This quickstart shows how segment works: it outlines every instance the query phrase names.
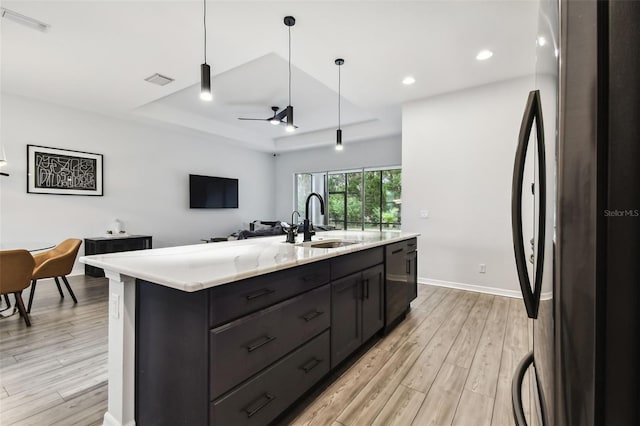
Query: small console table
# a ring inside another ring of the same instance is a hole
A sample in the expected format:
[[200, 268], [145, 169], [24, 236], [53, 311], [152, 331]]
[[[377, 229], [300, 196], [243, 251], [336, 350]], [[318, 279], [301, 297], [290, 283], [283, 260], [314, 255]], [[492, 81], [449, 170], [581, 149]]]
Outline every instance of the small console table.
[[[152, 236], [138, 235], [130, 235], [126, 236], [101, 237], [91, 238], [84, 239], [85, 249], [85, 255], [103, 254], [119, 252], [131, 251], [148, 249], [152, 249]], [[105, 277], [103, 269], [91, 266], [85, 264], [85, 275], [96, 277]]]

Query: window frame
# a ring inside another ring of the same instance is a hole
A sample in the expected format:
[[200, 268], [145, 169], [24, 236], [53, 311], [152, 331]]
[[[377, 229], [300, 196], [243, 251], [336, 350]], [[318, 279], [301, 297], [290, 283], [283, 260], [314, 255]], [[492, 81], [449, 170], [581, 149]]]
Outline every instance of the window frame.
[[[348, 221], [347, 202], [348, 204], [348, 174], [353, 173], [360, 173], [361, 200], [360, 201], [360, 230], [365, 232], [365, 224], [376, 224], [373, 222], [365, 222], [365, 208], [366, 196], [365, 173], [370, 172], [379, 172], [379, 215], [377, 225], [378, 230], [381, 232], [384, 226], [397, 225], [397, 229], [387, 231], [400, 231], [402, 223], [400, 215], [398, 222], [389, 223], [383, 222], [383, 177], [382, 175], [384, 171], [399, 171], [402, 182], [402, 167], [398, 165], [392, 166], [383, 166], [373, 167], [353, 168], [338, 170], [330, 170], [319, 172], [298, 172], [293, 174], [294, 190], [293, 205], [295, 211], [299, 205], [298, 192], [298, 175], [310, 175], [312, 192], [315, 186], [314, 180], [321, 176], [323, 180], [323, 190], [322, 196], [325, 201], [326, 213], [322, 217], [322, 224], [329, 225], [329, 198], [331, 194], [343, 194], [343, 207], [344, 205], [342, 225], [344, 230], [349, 230], [349, 223], [357, 223]], [[329, 175], [343, 174], [345, 178], [344, 191], [329, 192]], [[400, 200], [402, 200], [402, 184], [400, 184]], [[301, 217], [306, 212], [300, 211]], [[312, 213], [312, 220], [314, 219], [313, 212]], [[373, 230], [371, 227], [367, 230]]]

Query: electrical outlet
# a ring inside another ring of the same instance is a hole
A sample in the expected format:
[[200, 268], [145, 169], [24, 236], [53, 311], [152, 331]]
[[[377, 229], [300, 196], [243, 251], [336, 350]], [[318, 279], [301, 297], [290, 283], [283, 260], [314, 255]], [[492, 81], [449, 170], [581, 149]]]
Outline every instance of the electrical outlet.
[[420, 218], [428, 218], [429, 214], [429, 210], [420, 210], [419, 213]]
[[483, 273], [482, 274], [486, 273], [486, 264], [479, 264], [479, 273]]

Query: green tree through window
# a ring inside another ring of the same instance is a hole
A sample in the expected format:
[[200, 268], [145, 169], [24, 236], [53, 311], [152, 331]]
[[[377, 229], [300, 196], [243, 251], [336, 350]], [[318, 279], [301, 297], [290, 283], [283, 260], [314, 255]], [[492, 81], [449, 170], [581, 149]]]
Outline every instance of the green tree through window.
[[[327, 209], [326, 222], [337, 229], [370, 230], [399, 230], [401, 226], [401, 169], [393, 169], [371, 170], [361, 169], [356, 171], [338, 172], [329, 172], [325, 175], [327, 184], [324, 196], [327, 201]], [[313, 185], [313, 179], [318, 178], [317, 174], [307, 174], [296, 174], [296, 203], [299, 209], [304, 209], [304, 199]]]

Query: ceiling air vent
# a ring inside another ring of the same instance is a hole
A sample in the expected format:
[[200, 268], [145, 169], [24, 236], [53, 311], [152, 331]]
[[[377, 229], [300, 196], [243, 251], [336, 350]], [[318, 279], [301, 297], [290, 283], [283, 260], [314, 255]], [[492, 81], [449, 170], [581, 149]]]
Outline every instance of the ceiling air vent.
[[145, 81], [161, 86], [164, 86], [174, 81], [175, 80], [171, 78], [157, 73], [149, 77], [145, 78]]
[[23, 25], [42, 32], [47, 32], [50, 27], [50, 25], [30, 17], [8, 9], [0, 6], [0, 15], [2, 18], [6, 18]]

